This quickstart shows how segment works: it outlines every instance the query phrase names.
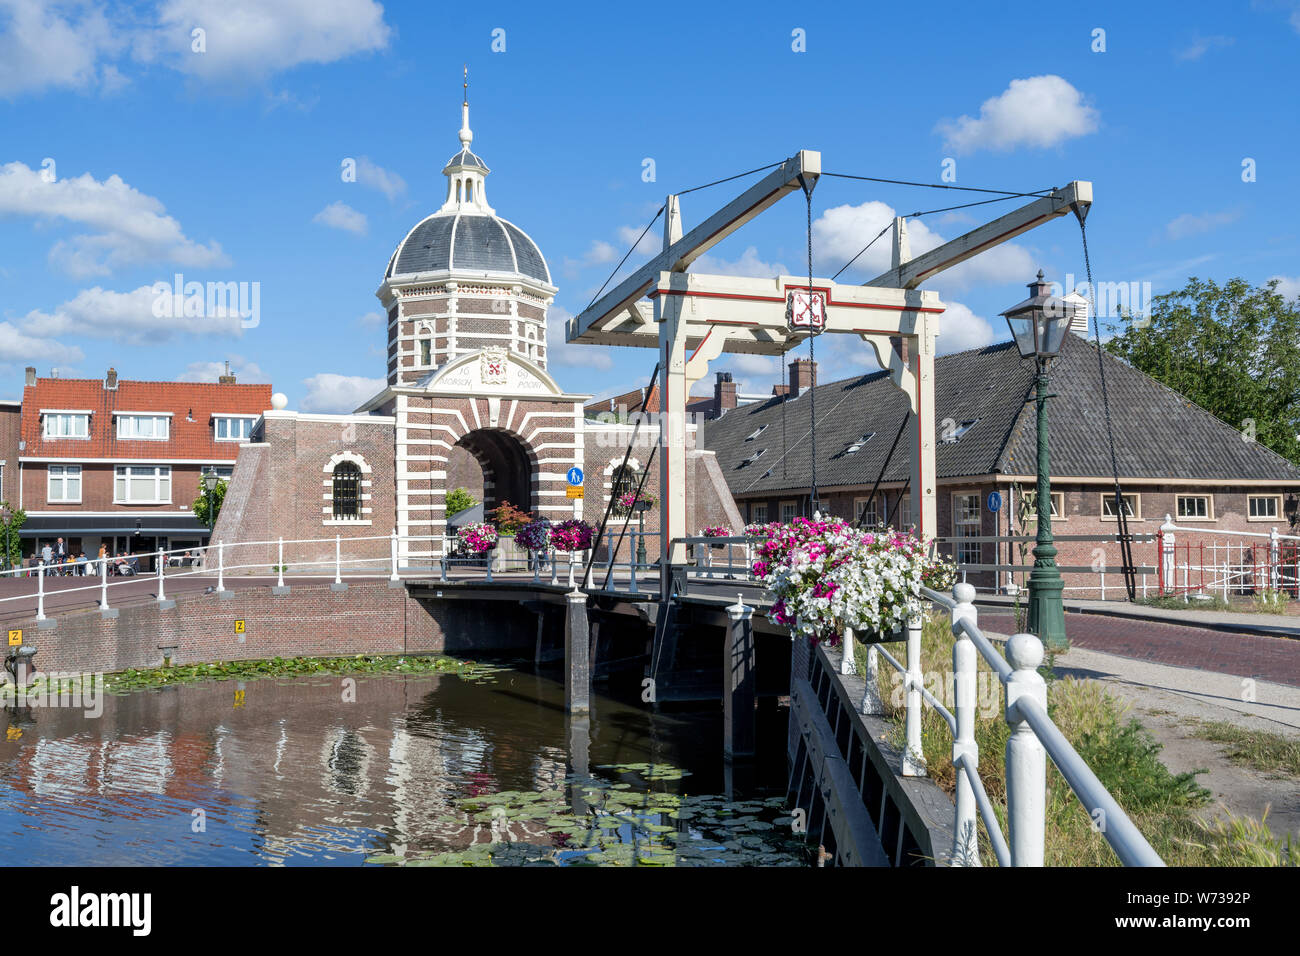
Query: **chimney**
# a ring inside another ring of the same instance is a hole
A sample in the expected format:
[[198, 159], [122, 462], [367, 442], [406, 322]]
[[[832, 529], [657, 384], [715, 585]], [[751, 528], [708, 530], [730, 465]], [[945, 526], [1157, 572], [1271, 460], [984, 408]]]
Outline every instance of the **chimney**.
[[737, 407], [737, 388], [731, 372], [717, 372], [715, 383], [713, 417], [719, 417], [727, 411]]
[[795, 359], [789, 366], [789, 394], [793, 397], [797, 397], [809, 388], [816, 386], [816, 364], [810, 359]]
[[35, 386], [37, 380], [35, 367], [29, 366], [25, 368], [25, 386]]
[[115, 368], [111, 367], [107, 370], [104, 386], [106, 390], [114, 390], [117, 388], [118, 380], [117, 374]]
[[219, 376], [218, 381], [219, 384], [236, 384], [236, 377], [231, 373], [230, 368], [229, 361], [225, 361], [225, 374]]

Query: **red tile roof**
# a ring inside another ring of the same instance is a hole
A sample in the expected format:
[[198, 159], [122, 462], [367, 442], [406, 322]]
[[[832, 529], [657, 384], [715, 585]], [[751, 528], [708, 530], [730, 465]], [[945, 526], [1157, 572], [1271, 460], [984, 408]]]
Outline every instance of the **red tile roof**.
[[[116, 389], [106, 389], [103, 380], [42, 378], [24, 389], [21, 419], [21, 439], [27, 444], [20, 454], [25, 458], [52, 458], [83, 459], [232, 461], [237, 457], [239, 442], [214, 440], [213, 414], [259, 415], [270, 408], [271, 385], [131, 381], [120, 380]], [[170, 438], [166, 441], [117, 439], [114, 411], [171, 413]], [[44, 439], [41, 410], [90, 411], [89, 439]]]

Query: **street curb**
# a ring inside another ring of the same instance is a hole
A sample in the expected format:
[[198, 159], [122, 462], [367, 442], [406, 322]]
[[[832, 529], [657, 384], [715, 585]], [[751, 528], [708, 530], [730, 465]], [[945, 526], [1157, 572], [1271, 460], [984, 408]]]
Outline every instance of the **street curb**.
[[[1190, 627], [1227, 633], [1269, 637], [1300, 641], [1300, 620], [1292, 631], [1280, 630], [1275, 626], [1254, 624], [1250, 622], [1212, 622], [1144, 614], [1140, 610], [1124, 607], [1113, 608], [1071, 607], [1066, 603], [1065, 614], [1087, 614], [1162, 624]], [[1013, 607], [1005, 604], [982, 602], [978, 597], [974, 603], [979, 608], [1014, 612]]]

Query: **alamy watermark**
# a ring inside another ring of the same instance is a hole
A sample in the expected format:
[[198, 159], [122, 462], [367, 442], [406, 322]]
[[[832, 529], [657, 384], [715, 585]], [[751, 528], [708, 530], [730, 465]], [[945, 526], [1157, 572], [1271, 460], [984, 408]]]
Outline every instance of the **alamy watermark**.
[[183, 274], [176, 273], [171, 285], [164, 281], [155, 282], [151, 288], [153, 294], [152, 313], [157, 318], [198, 318], [221, 319], [239, 317], [241, 328], [256, 328], [260, 323], [260, 282], [235, 281], [215, 282], [185, 281]]

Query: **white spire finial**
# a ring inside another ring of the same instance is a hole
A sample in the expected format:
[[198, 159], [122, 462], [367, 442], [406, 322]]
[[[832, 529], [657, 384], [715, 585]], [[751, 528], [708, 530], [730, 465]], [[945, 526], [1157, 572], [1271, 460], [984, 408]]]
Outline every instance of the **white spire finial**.
[[462, 117], [462, 126], [459, 133], [459, 139], [464, 149], [469, 149], [473, 136], [469, 124], [468, 87], [468, 72], [466, 64], [464, 71]]

